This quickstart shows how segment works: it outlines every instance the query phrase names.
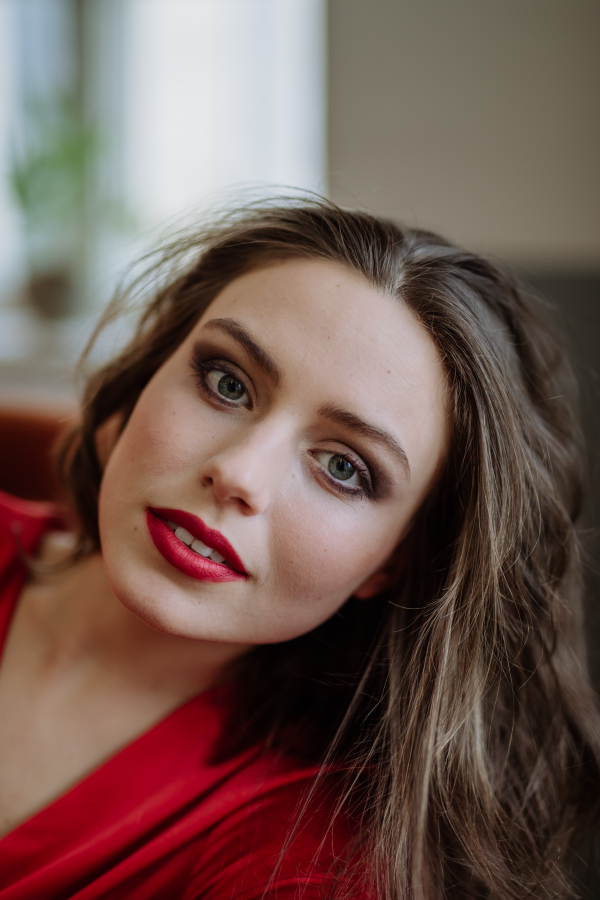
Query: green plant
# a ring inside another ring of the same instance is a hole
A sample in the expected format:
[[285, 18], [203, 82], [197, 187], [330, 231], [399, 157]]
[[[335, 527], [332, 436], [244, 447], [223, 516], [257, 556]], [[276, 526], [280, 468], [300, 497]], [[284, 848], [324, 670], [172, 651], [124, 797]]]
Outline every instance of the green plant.
[[20, 148], [14, 151], [9, 177], [14, 196], [23, 214], [26, 230], [32, 233], [44, 232], [48, 229], [62, 228], [66, 230], [78, 229], [82, 225], [90, 167], [97, 155], [99, 148], [98, 136], [94, 129], [84, 124], [74, 98], [62, 94], [53, 101], [32, 98], [25, 105], [25, 119]]

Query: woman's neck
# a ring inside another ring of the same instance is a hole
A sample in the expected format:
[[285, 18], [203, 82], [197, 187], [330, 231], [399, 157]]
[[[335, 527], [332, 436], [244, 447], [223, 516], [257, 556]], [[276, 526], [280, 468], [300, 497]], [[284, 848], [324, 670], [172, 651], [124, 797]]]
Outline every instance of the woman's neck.
[[[160, 684], [162, 690], [184, 698], [210, 687], [223, 679], [232, 663], [249, 649], [242, 645], [198, 641], [157, 631], [126, 609], [113, 594], [107, 579], [101, 555], [95, 554], [56, 574], [35, 574], [23, 592], [20, 615], [24, 616], [39, 648], [38, 660], [45, 669], [74, 669], [93, 666], [100, 674], [106, 670], [130, 683], [153, 690]], [[64, 543], [49, 535], [42, 546], [39, 559], [43, 562], [56, 562], [64, 551]]]

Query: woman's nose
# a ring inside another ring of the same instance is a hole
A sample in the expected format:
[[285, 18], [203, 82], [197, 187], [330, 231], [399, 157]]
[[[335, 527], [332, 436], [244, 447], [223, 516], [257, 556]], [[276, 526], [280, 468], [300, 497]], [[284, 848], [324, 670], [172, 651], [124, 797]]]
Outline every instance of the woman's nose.
[[270, 430], [256, 426], [240, 440], [212, 456], [202, 467], [200, 474], [201, 483], [205, 487], [211, 487], [219, 504], [235, 503], [245, 515], [256, 515], [264, 512], [270, 502], [273, 486], [286, 456], [281, 434], [275, 429]]

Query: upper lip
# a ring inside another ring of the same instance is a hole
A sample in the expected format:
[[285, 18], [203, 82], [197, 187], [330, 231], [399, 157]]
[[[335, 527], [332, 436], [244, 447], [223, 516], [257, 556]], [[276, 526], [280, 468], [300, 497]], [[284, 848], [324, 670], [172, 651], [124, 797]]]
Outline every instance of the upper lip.
[[218, 531], [209, 527], [197, 516], [191, 513], [181, 510], [166, 508], [159, 508], [149, 507], [151, 512], [184, 528], [196, 538], [217, 551], [227, 562], [232, 568], [242, 574], [248, 575], [239, 556], [226, 538]]

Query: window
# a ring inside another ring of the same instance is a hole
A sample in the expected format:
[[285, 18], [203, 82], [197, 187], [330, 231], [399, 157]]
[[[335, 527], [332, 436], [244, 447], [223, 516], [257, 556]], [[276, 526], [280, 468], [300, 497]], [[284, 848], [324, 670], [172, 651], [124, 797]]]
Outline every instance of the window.
[[[299, 188], [325, 192], [325, 0], [0, 0], [0, 225], [6, 235], [0, 255], [0, 356], [37, 352], [15, 338], [31, 315], [21, 303], [33, 275], [53, 274], [56, 284], [71, 281], [71, 301], [38, 312], [37, 320], [71, 314], [64, 322], [92, 317], [106, 301], [125, 265], [154, 241], [163, 226], [192, 212], [208, 198], [221, 203], [242, 189]], [[9, 183], [16, 158], [22, 160], [53, 128], [47, 123], [58, 109], [56, 120], [79, 140], [81, 186], [72, 167], [66, 175], [58, 147], [49, 191], [60, 197], [63, 218], [20, 206]], [[65, 212], [66, 197], [73, 196], [73, 206]]]

